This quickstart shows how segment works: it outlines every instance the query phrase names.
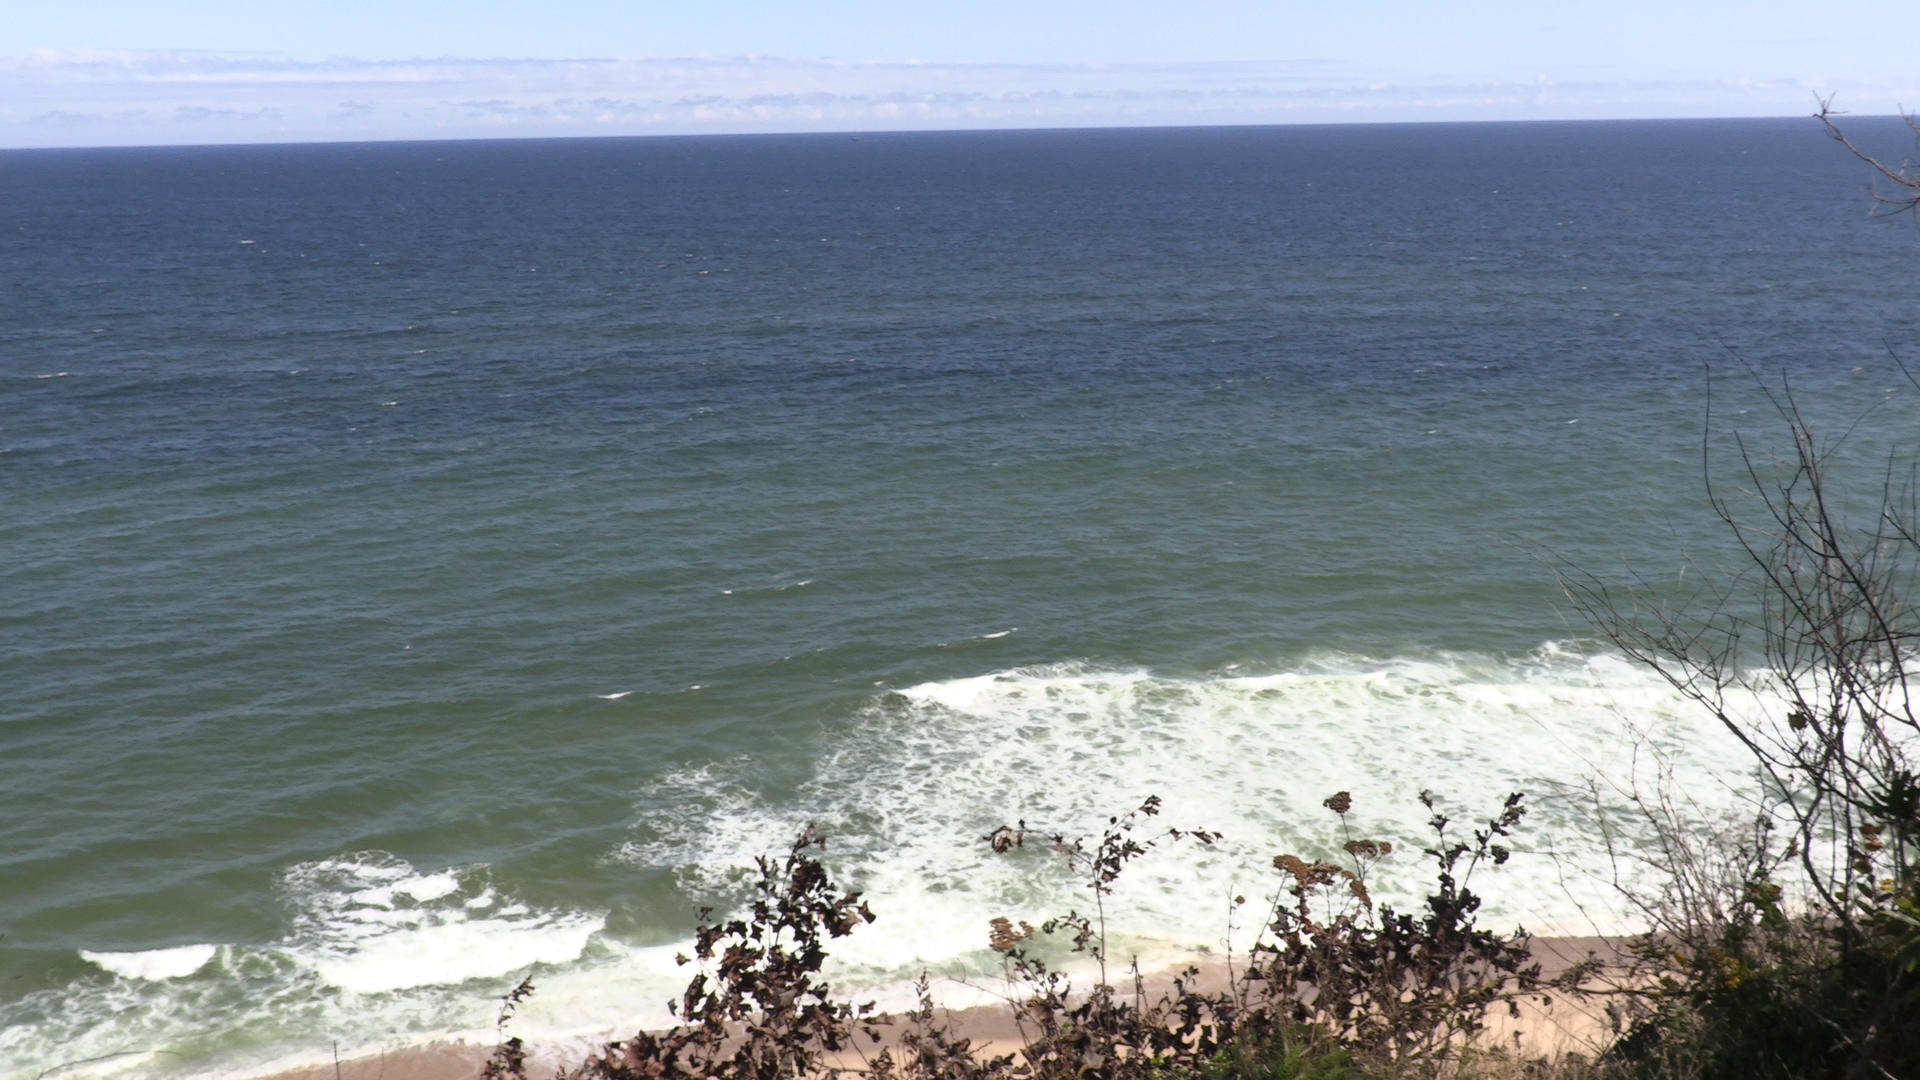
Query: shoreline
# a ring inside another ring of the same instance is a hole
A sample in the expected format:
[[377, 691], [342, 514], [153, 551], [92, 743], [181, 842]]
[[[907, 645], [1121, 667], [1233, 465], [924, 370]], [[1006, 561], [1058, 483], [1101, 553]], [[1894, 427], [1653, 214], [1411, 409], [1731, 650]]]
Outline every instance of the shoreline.
[[[247, 1075], [243, 1080], [478, 1080], [494, 1046], [459, 1042], [433, 1042], [424, 1045]], [[1551, 992], [1552, 1005], [1543, 1005], [1533, 996], [1522, 1001], [1519, 1018], [1501, 1012], [1490, 1016], [1484, 1037], [1489, 1045], [1516, 1046], [1529, 1057], [1557, 1057], [1568, 1052], [1594, 1053], [1607, 1042], [1609, 1027], [1604, 1006], [1583, 995]], [[1022, 1041], [1018, 1021], [1010, 1001], [939, 1010], [955, 1033], [970, 1040], [983, 1056], [1017, 1051]], [[1630, 937], [1581, 936], [1534, 937], [1531, 942], [1532, 958], [1541, 965], [1541, 979], [1546, 982], [1592, 955], [1614, 966]], [[571, 1039], [555, 1044], [528, 1043], [530, 1071], [543, 1076], [557, 1067], [577, 1065], [594, 1048], [632, 1033], [609, 1033], [597, 1039]], [[1225, 980], [1225, 962], [1213, 957], [1193, 957], [1202, 987], [1216, 987]], [[1149, 993], [1157, 993], [1170, 983], [1174, 968], [1166, 968], [1144, 976]]]

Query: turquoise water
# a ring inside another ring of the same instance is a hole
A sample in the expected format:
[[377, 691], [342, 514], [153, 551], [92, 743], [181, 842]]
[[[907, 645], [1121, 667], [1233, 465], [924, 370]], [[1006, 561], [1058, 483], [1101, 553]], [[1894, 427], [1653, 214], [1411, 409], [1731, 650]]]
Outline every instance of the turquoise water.
[[[1786, 377], [1823, 431], [1874, 407], [1852, 444], [1863, 461], [1912, 432], [1920, 401], [1886, 355], [1914, 356], [1913, 231], [1869, 218], [1862, 169], [1806, 120], [1001, 133], [23, 152], [0, 153], [0, 545], [0, 761], [0, 1047], [9, 1077], [96, 1057], [80, 1070], [122, 1075], [221, 1074], [489, 1029], [497, 997], [531, 969], [543, 986], [520, 1030], [560, 1038], [662, 1019], [694, 910], [738, 896], [740, 866], [815, 821], [882, 918], [842, 951], [848, 978], [884, 996], [913, 974], [987, 966], [985, 921], [1060, 911], [1079, 894], [1043, 853], [996, 859], [977, 838], [1015, 817], [1075, 833], [1156, 792], [1173, 821], [1226, 831], [1219, 853], [1173, 852], [1129, 879], [1116, 923], [1141, 952], [1219, 941], [1228, 890], [1261, 890], [1269, 856], [1325, 842], [1324, 796], [1352, 788], [1366, 828], [1412, 840], [1424, 786], [1466, 811], [1525, 787], [1536, 803], [1530, 849], [1490, 899], [1497, 917], [1571, 930], [1604, 904], [1582, 779], [1631, 776], [1636, 745], [1665, 751], [1697, 791], [1741, 778], [1742, 759], [1563, 610], [1553, 562], [1683, 588], [1682, 565], [1725, 557], [1701, 497], [1701, 439], [1710, 385], [1717, 431], [1778, 434], [1753, 379]], [[1898, 125], [1861, 121], [1862, 136], [1900, 149]], [[1412, 864], [1384, 870], [1388, 889], [1416, 887]]]

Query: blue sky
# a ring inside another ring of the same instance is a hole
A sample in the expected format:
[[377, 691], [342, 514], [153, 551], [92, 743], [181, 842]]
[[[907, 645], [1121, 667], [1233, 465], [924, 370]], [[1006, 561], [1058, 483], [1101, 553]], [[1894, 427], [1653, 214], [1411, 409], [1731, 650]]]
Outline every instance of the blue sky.
[[1911, 4], [1874, 0], [1825, 11], [1801, 2], [1564, 4], [1545, 0], [1153, 3], [1081, 0], [929, 4], [839, 0], [787, 5], [744, 0], [551, 0], [545, 3], [335, 0], [319, 5], [255, 1], [39, 0], [0, 19], [0, 147], [324, 140], [1182, 124], [1796, 115], [1812, 111], [1815, 92], [1836, 94], [1838, 107], [1867, 115], [1920, 105], [1920, 58], [1913, 49]]

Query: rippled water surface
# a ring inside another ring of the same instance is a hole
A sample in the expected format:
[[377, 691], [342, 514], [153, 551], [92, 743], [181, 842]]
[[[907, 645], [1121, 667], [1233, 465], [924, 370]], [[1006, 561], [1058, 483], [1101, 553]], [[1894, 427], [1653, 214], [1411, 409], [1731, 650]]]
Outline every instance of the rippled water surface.
[[[1490, 896], [1497, 917], [1576, 930], [1595, 838], [1577, 788], [1658, 749], [1697, 791], [1740, 776], [1741, 757], [1562, 610], [1549, 562], [1665, 584], [1727, 552], [1701, 501], [1703, 427], [1772, 441], [1778, 430], [1743, 363], [1777, 386], [1783, 372], [1822, 431], [1868, 412], [1849, 451], [1865, 461], [1914, 431], [1920, 398], [1886, 356], [1916, 356], [1913, 229], [1869, 219], [1864, 172], [1808, 120], [939, 134], [0, 152], [0, 762], [0, 1070], [27, 1076], [69, 1060], [120, 1075], [233, 1072], [489, 1028], [498, 996], [531, 969], [543, 986], [521, 1029], [534, 1038], [661, 1019], [695, 908], [736, 898], [740, 866], [815, 821], [882, 918], [839, 954], [857, 985], [987, 966], [985, 920], [1056, 912], [1078, 894], [1044, 852], [995, 858], [977, 838], [1013, 818], [1075, 833], [1156, 792], [1174, 821], [1224, 830], [1227, 844], [1141, 865], [1116, 920], [1134, 950], [1218, 942], [1228, 892], [1262, 890], [1269, 856], [1326, 842], [1325, 795], [1353, 789], [1364, 828], [1412, 840], [1426, 787], [1465, 812], [1528, 789], [1532, 845]], [[1861, 120], [1860, 137], [1900, 153], [1898, 126]], [[1415, 887], [1412, 863], [1383, 869], [1387, 889]]]

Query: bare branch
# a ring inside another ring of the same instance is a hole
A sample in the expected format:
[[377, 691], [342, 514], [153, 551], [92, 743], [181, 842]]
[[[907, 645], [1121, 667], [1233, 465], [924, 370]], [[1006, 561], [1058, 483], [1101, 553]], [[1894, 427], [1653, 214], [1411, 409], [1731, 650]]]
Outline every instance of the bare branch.
[[[1845, 114], [1832, 108], [1833, 95], [1822, 98], [1815, 97], [1820, 107], [1815, 114], [1831, 137], [1858, 159], [1872, 168], [1878, 176], [1872, 194], [1879, 208], [1875, 213], [1886, 216], [1915, 212], [1920, 203], [1920, 173], [1910, 158], [1897, 166], [1890, 165], [1858, 147], [1835, 122], [1834, 117]], [[1901, 116], [1920, 139], [1920, 118], [1903, 110]], [[1890, 195], [1880, 191], [1879, 181], [1891, 182], [1898, 189]], [[1920, 213], [1916, 213], [1916, 225], [1920, 228]]]

